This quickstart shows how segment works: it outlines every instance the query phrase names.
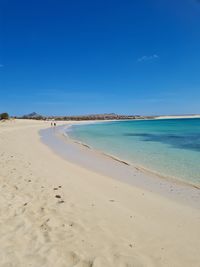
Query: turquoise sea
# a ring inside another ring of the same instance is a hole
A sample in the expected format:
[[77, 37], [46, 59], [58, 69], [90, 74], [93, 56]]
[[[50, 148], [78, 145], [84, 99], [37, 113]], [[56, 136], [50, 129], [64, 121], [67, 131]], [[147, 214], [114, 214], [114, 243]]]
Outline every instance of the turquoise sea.
[[167, 177], [177, 178], [193, 184], [200, 185], [200, 119], [196, 118], [194, 119], [174, 119], [152, 120], [124, 121], [107, 122], [72, 126], [67, 133], [72, 138], [87, 144], [95, 149], [97, 149], [126, 161], [136, 166], [142, 167]]

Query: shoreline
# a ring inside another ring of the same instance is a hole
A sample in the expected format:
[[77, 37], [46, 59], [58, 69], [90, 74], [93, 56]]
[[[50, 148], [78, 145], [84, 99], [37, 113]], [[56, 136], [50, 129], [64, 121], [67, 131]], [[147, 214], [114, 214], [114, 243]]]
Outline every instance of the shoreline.
[[169, 115], [161, 116], [163, 115], [159, 116], [156, 116], [155, 119], [188, 119], [186, 118], [190, 119], [193, 119], [198, 118], [196, 119], [200, 118], [200, 114], [196, 114], [194, 115]]
[[[164, 179], [170, 182], [177, 184], [193, 187], [199, 190], [200, 190], [200, 184], [196, 184], [177, 177], [169, 176], [158, 172], [152, 169], [149, 169], [144, 166], [140, 165], [137, 165], [131, 162], [125, 160], [112, 154], [110, 154], [101, 150], [96, 149], [90, 145], [88, 144], [73, 138], [68, 135], [67, 132], [64, 132], [65, 129], [69, 130], [72, 126], [73, 128], [73, 124], [68, 126], [67, 127], [63, 126], [63, 130], [61, 134], [62, 134], [67, 138], [73, 142], [81, 146], [83, 146], [87, 148], [92, 150], [94, 153], [98, 153], [105, 156], [110, 158], [123, 164], [130, 166], [135, 169], [140, 171], [140, 172], [152, 175], [156, 178]], [[94, 123], [96, 122], [91, 122], [91, 124]]]
[[[54, 138], [47, 142], [43, 139], [46, 139], [42, 133], [43, 138], [42, 142], [49, 146], [53, 151], [66, 160], [102, 175], [108, 176], [123, 183], [126, 183], [132, 186], [138, 186], [142, 188], [162, 195], [168, 198], [173, 198], [174, 200], [200, 208], [200, 203], [199, 186], [176, 178], [164, 176], [140, 166], [137, 166], [112, 155], [102, 152], [104, 151], [97, 150], [86, 144], [70, 137], [67, 134], [64, 130], [69, 128], [74, 125], [63, 125], [58, 128], [56, 132], [51, 136]], [[53, 130], [50, 128], [45, 130], [47, 134]], [[124, 179], [120, 178], [123, 176], [127, 177]], [[74, 154], [78, 155], [76, 157], [72, 156]], [[71, 151], [68, 155], [67, 151]]]

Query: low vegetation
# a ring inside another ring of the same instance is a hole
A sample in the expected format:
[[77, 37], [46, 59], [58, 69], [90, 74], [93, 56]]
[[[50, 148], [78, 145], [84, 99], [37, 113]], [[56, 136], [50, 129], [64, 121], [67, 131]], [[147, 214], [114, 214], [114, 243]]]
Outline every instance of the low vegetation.
[[127, 120], [132, 119], [130, 120], [137, 119], [151, 119], [155, 117], [148, 116], [130, 115], [121, 115], [113, 113], [97, 114], [84, 115], [74, 116], [43, 116], [35, 112], [25, 115], [18, 118], [25, 119], [44, 120], [63, 120], [70, 121], [93, 120]]
[[1, 113], [0, 116], [0, 120], [8, 120], [9, 118], [9, 114], [5, 112], [6, 113]]

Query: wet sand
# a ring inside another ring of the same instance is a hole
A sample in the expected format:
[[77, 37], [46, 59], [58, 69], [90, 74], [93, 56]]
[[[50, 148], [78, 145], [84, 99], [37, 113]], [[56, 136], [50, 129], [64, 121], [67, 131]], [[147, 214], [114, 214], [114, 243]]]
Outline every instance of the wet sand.
[[130, 185], [142, 188], [149, 191], [153, 192], [188, 205], [194, 206], [195, 208], [200, 209], [200, 191], [198, 186], [170, 177], [161, 176], [160, 174], [155, 173], [140, 166], [135, 166], [111, 155], [105, 154], [104, 152], [96, 150], [87, 145], [76, 140], [74, 140], [68, 137], [67, 132], [70, 125], [65, 125], [56, 128], [58, 129], [44, 129], [40, 131], [41, 138], [42, 142], [49, 146], [52, 150], [66, 160], [100, 174], [111, 177], [120, 181], [120, 182], [127, 183]]

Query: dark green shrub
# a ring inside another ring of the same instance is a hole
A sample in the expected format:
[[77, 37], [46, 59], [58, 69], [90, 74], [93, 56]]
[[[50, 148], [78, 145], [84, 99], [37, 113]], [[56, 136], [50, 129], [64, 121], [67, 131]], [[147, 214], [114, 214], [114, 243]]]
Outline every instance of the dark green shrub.
[[9, 114], [7, 113], [3, 113], [1, 114], [0, 115], [0, 120], [5, 120], [9, 119]]

